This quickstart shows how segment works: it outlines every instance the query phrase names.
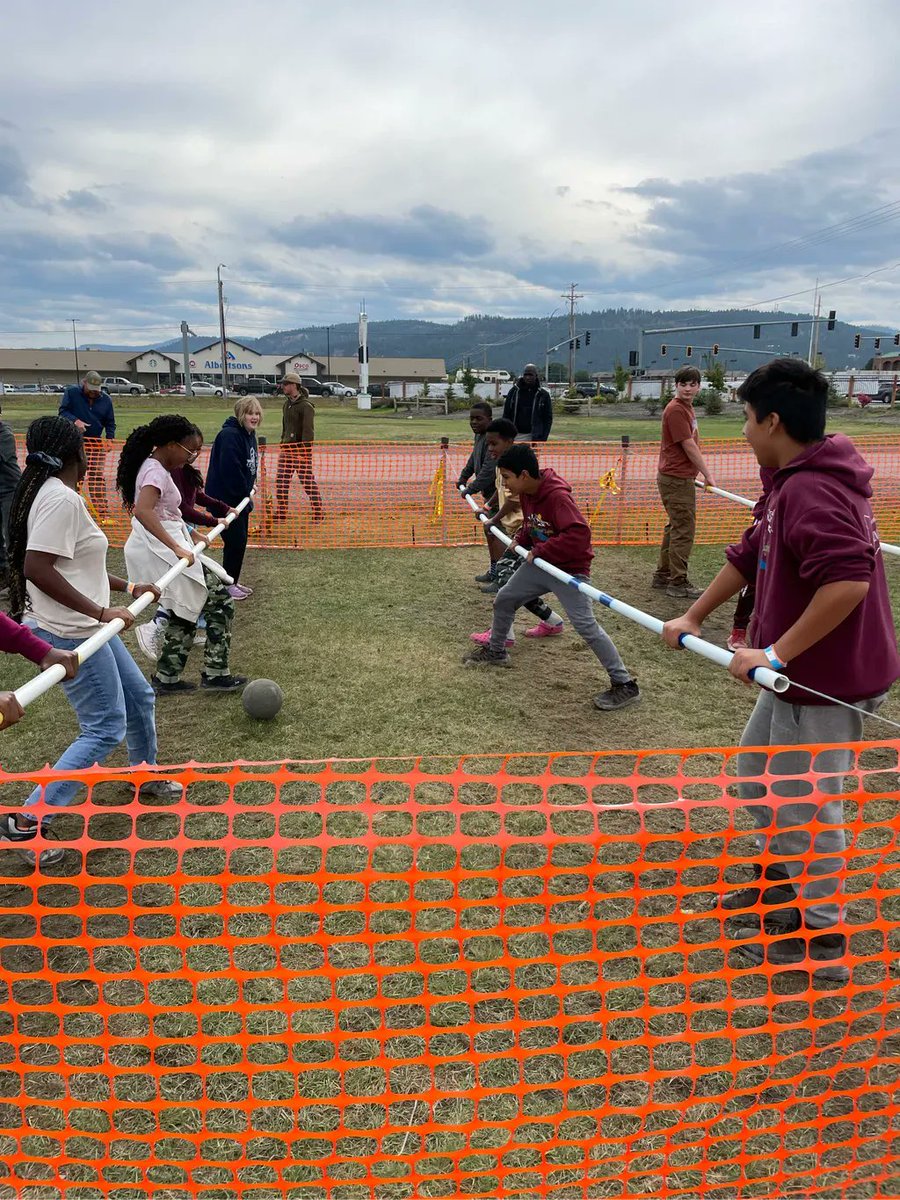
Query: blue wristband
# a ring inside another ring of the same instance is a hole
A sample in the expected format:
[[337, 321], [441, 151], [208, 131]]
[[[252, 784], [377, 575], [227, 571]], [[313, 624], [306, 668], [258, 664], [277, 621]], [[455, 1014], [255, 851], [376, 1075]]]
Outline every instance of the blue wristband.
[[773, 669], [777, 670], [781, 670], [785, 668], [787, 664], [779, 659], [774, 649], [774, 644], [764, 648], [764, 653]]

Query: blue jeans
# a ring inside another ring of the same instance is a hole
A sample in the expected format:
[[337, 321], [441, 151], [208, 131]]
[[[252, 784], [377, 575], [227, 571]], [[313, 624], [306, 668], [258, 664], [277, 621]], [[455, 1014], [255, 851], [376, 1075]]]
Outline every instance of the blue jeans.
[[[63, 689], [78, 718], [81, 733], [56, 762], [53, 769], [74, 771], [102, 763], [122, 741], [126, 738], [130, 765], [156, 764], [155, 693], [120, 639], [117, 635], [80, 666], [76, 678], [62, 682]], [[24, 806], [33, 805], [42, 799], [50, 806], [63, 806], [69, 804], [83, 785], [74, 780], [51, 783], [44, 790], [39, 786], [28, 797]], [[76, 650], [85, 639], [64, 638], [37, 627], [36, 634], [57, 649]]]

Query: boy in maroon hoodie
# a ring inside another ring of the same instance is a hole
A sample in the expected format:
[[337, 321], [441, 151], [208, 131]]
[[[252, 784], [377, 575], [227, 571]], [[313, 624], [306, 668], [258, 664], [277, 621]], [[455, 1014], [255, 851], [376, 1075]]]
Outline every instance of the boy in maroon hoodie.
[[574, 502], [570, 485], [549, 468], [541, 470], [532, 448], [525, 444], [516, 444], [499, 457], [497, 464], [507, 490], [520, 501], [524, 521], [513, 542], [530, 550], [528, 558], [495, 596], [490, 642], [469, 652], [463, 659], [465, 666], [511, 666], [505, 644], [517, 609], [552, 589], [573, 625], [608, 672], [612, 687], [594, 698], [594, 705], [605, 712], [622, 708], [640, 700], [637, 682], [627, 670], [612, 640], [598, 624], [590, 598], [568, 584], [558, 581], [533, 564], [537, 556], [583, 581], [588, 581], [592, 555], [590, 526]]
[[[822, 374], [795, 359], [777, 359], [755, 370], [737, 391], [747, 414], [744, 434], [761, 465], [775, 472], [762, 517], [726, 554], [728, 561], [701, 597], [681, 617], [666, 624], [663, 637], [675, 648], [682, 633], [699, 634], [704, 619], [749, 582], [757, 585], [749, 648], [735, 652], [730, 672], [749, 685], [749, 670], [768, 665], [788, 675], [795, 685], [781, 696], [762, 689], [741, 740], [741, 746], [836, 744], [861, 740], [864, 714], [832, 702], [836, 699], [873, 713], [900, 674], [900, 663], [878, 535], [870, 504], [872, 470], [844, 434], [825, 435], [827, 383]], [[811, 767], [806, 750], [739, 755], [737, 767], [740, 778], [766, 774], [789, 777], [766, 786], [759, 782], [739, 784], [743, 799], [767, 799], [766, 807], [750, 807], [757, 827], [769, 831], [756, 840], [775, 859], [766, 869], [761, 905], [779, 905], [763, 915], [764, 943], [760, 942], [760, 887], [726, 894], [722, 906], [738, 914], [725, 924], [727, 936], [743, 940], [737, 956], [757, 965], [763, 962], [811, 968], [815, 978], [846, 982], [846, 937], [836, 930], [841, 917], [840, 885], [846, 841], [842, 800], [843, 776], [852, 767], [852, 750], [833, 748], [817, 754], [811, 769], [835, 773], [812, 784], [801, 776]], [[811, 844], [819, 858], [804, 861]]]

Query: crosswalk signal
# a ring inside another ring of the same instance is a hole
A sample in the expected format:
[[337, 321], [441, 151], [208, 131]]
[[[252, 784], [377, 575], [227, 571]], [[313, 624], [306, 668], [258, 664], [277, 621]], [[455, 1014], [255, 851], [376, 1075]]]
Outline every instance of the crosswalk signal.
[[668, 351], [668, 346], [664, 342], [660, 347], [660, 356], [666, 356]]
[[876, 352], [880, 350], [881, 342], [881, 337], [876, 337], [873, 341], [873, 348]]
[[836, 314], [836, 310], [830, 310], [828, 314], [827, 329], [829, 331], [833, 331], [835, 328]]
[[799, 322], [792, 322], [791, 324], [790, 337], [797, 337], [799, 332]]
[[861, 336], [858, 332], [854, 337], [854, 348], [859, 350], [861, 343]]
[[719, 352], [719, 344], [715, 342], [712, 346], [712, 352], [713, 356], [717, 356]]
[[586, 331], [584, 340], [586, 347], [590, 345], [591, 337], [591, 331]]
[[687, 344], [686, 348], [685, 357], [688, 358], [692, 357], [693, 346]]
[[753, 327], [753, 338], [758, 340], [761, 336], [761, 325], [755, 324]]
[[629, 361], [628, 365], [633, 368], [638, 366], [638, 352], [635, 350], [630, 350], [629, 353]]

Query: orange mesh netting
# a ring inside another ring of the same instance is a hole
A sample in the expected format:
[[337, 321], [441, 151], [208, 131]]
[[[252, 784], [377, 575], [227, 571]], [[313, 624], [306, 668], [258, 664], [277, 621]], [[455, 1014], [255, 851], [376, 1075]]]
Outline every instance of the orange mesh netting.
[[[78, 775], [91, 788], [86, 800], [54, 814], [49, 843], [66, 854], [35, 872], [17, 849], [0, 848], [0, 1197], [28, 1198], [402, 1200], [424, 1197], [834, 1197], [897, 1197], [900, 1047], [898, 741], [833, 749], [801, 747], [790, 769], [769, 750], [754, 759], [755, 805], [735, 795], [736, 750], [679, 750], [484, 758], [185, 767], [163, 771], [188, 789], [179, 801], [136, 800], [126, 775], [98, 768]], [[827, 981], [815, 953], [821, 931], [805, 929], [821, 888], [840, 892], [845, 978]], [[790, 962], [749, 965], [736, 949], [744, 926], [783, 923], [756, 942]], [[790, 865], [781, 842], [787, 823], [775, 795], [806, 796]], [[48, 770], [1, 780], [7, 805], [56, 775]], [[844, 786], [842, 817], [831, 823], [815, 803]], [[837, 835], [848, 847], [826, 862], [822, 855]]]
[[[352, 548], [470, 544], [483, 538], [469, 509], [461, 503], [455, 485], [472, 445], [367, 443], [317, 443], [310, 456], [298, 455], [296, 447], [271, 445], [262, 448], [258, 493], [250, 526], [250, 545], [264, 547]], [[625, 451], [618, 443], [551, 442], [540, 448], [541, 464], [552, 467], [572, 485], [576, 501], [591, 522], [595, 545], [654, 545], [661, 537], [665, 516], [655, 485], [659, 443], [634, 443]], [[900, 438], [854, 438], [855, 444], [875, 470], [873, 503], [882, 541], [900, 541]], [[112, 442], [108, 453], [94, 453], [85, 491], [97, 514], [110, 516], [106, 531], [113, 545], [123, 545], [130, 525], [113, 488], [120, 443]], [[720, 486], [756, 501], [760, 491], [758, 467], [744, 440], [703, 442], [703, 449]], [[697, 542], [719, 545], [737, 538], [749, 522], [748, 511], [733, 502], [706, 494], [698, 497]], [[321, 493], [324, 517], [320, 523], [304, 484]], [[206, 446], [197, 465], [205, 477], [209, 450]], [[281, 498], [286, 519], [276, 519]]]

